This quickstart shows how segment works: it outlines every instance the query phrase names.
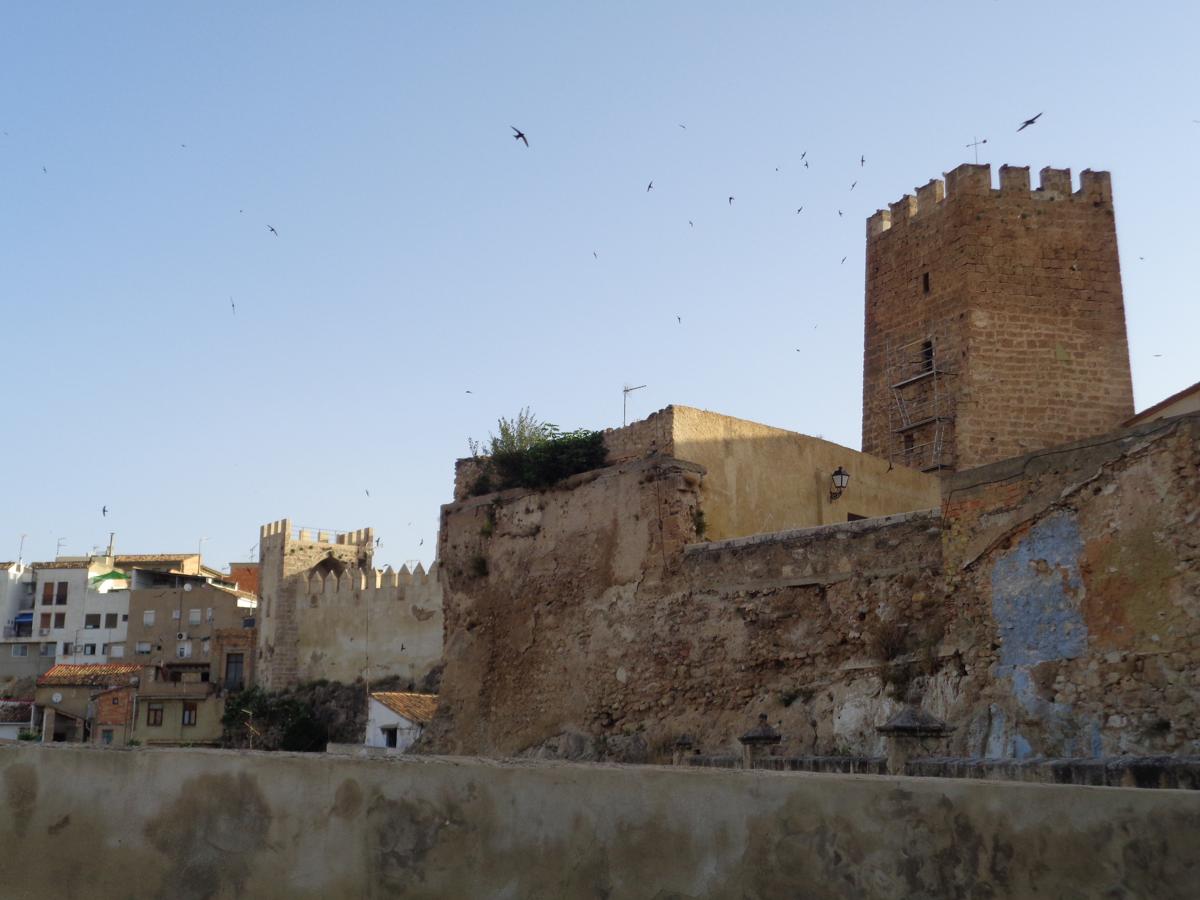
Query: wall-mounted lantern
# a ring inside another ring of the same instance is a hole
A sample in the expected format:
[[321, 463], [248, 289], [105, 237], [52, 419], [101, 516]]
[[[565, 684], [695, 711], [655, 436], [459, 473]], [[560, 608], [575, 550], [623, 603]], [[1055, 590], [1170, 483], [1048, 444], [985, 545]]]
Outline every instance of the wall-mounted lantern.
[[832, 483], [829, 498], [831, 502], [835, 501], [842, 495], [848, 484], [850, 476], [840, 465], [831, 475]]

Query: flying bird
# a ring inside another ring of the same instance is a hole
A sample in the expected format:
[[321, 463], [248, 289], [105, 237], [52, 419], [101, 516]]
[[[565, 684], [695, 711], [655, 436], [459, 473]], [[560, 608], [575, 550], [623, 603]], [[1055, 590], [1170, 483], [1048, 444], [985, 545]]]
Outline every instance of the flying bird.
[[798, 208], [797, 207], [796, 214], [800, 214], [802, 212], [803, 208], [803, 206], [802, 206]]
[[596, 251], [593, 251], [593, 254], [594, 258], [598, 259], [598, 255]]
[[648, 184], [646, 191], [647, 192], [651, 191], [653, 188], [653, 180], [651, 180]]
[[807, 152], [808, 151], [803, 151], [801, 157], [799, 158], [803, 161], [805, 159]]
[[230, 302], [232, 314], [236, 316], [236, 306], [234, 302], [232, 297], [230, 297]]
[[732, 196], [728, 196], [728, 202], [730, 206], [731, 206], [734, 199], [736, 199]]
[[1017, 130], [1019, 132], [1032, 125], [1036, 123], [1037, 121], [1043, 113], [1039, 112], [1038, 114], [1031, 118], [1024, 121]]
[[839, 217], [842, 217], [844, 212], [839, 209], [838, 212]]
[[268, 230], [277, 237], [278, 237], [278, 233], [276, 229], [272, 226], [268, 224]]
[[107, 513], [107, 506], [105, 505], [103, 506], [102, 507], [102, 516], [106, 517]]
[[677, 322], [678, 324], [682, 324], [681, 316], [677, 315]]
[[809, 164], [805, 159], [804, 165], [806, 169], [810, 168]]
[[369, 490], [368, 489], [364, 489], [364, 491], [367, 497], [369, 498], [370, 496]]
[[43, 164], [42, 169], [42, 170], [44, 174], [48, 174], [47, 169]]
[[381, 538], [376, 537], [375, 542], [375, 546], [378, 548], [381, 544]]
[[694, 229], [694, 224], [693, 220], [688, 220], [689, 226], [693, 227]]
[[509, 126], [514, 132], [514, 140], [518, 140], [523, 142], [528, 149], [529, 143], [525, 134], [520, 130], [514, 126]]
[[844, 256], [841, 260], [840, 264], [844, 264], [844, 263], [848, 257]]
[[853, 191], [857, 183], [857, 181], [853, 181], [850, 187], [850, 191]]
[[466, 390], [465, 393], [470, 394], [473, 392], [470, 390]]
[[865, 155], [861, 155], [863, 156], [860, 156], [860, 167], [866, 166], [865, 165]]
[[423, 546], [424, 541], [423, 538], [422, 538], [419, 543], [419, 546]]
[[187, 146], [188, 145], [184, 144], [180, 144], [180, 147], [186, 150]]
[[678, 127], [684, 130], [687, 130], [686, 125], [682, 124], [679, 124]]

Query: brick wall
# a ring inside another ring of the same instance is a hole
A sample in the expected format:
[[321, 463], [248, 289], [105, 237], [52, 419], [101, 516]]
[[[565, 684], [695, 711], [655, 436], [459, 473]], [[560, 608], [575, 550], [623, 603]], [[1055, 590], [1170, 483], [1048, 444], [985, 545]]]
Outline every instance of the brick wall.
[[[945, 188], [936, 180], [868, 221], [864, 380], [863, 450], [882, 456], [904, 452], [903, 436], [894, 435], [896, 367], [889, 365], [888, 350], [907, 343], [919, 357], [921, 341], [932, 340], [935, 366], [947, 372], [906, 389], [912, 395], [939, 389], [941, 413], [954, 419], [945, 426], [945, 462], [961, 470], [1114, 429], [1132, 413], [1132, 395], [1111, 186], [1108, 173], [1084, 171], [1080, 190], [1072, 193], [1070, 170], [1042, 169], [1039, 189], [1030, 191], [1028, 168], [1001, 167], [1001, 189], [992, 190], [990, 166], [962, 165], [947, 175]], [[931, 437], [932, 425], [911, 430], [918, 445]]]

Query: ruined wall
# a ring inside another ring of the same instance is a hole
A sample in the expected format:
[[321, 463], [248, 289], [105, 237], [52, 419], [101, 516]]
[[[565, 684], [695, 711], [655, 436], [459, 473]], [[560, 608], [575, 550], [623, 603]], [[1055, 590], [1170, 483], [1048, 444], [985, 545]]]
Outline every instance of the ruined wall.
[[705, 753], [736, 752], [734, 738], [763, 712], [783, 731], [785, 755], [883, 752], [876, 729], [908, 699], [956, 726], [946, 751], [959, 756], [1088, 756], [1200, 752], [1200, 661], [1195, 651], [1200, 604], [1197, 557], [1199, 416], [957, 475], [941, 517], [934, 511], [713, 543], [696, 543], [693, 512], [702, 504], [704, 475], [696, 465], [660, 458], [589, 473], [548, 492], [507, 492], [444, 507], [440, 551], [446, 590], [446, 667], [437, 717], [423, 745], [439, 752], [662, 760], [679, 734], [691, 734]]
[[982, 695], [993, 736], [986, 748], [988, 755], [1095, 755], [1130, 753], [1196, 753], [1200, 746], [1200, 435], [1200, 415], [1154, 423], [956, 475], [946, 485], [946, 567], [949, 591], [973, 598], [979, 614], [992, 621], [991, 643], [979, 651], [979, 666], [988, 672], [988, 688]]
[[[588, 900], [597, 897], [813, 898], [980, 897], [1152, 897], [1169, 900], [1191, 897], [1200, 874], [1200, 804], [1192, 792], [926, 779], [559, 764], [504, 764], [465, 759], [356, 758], [208, 750], [109, 750], [0, 745], [0, 838], [14, 859], [53, 859], [55, 866], [13, 865], [5, 877], [5, 896], [17, 900], [54, 896], [207, 898], [453, 897]], [[64, 784], [87, 784], [90, 802], [83, 804]]]
[[[1084, 170], [1079, 191], [1072, 193], [1070, 169], [1042, 169], [1039, 189], [1030, 190], [1029, 168], [1002, 166], [999, 191], [992, 189], [989, 165], [962, 165], [947, 175], [945, 185], [937, 179], [868, 220], [864, 380], [863, 451], [882, 456], [904, 452], [903, 435], [894, 435], [896, 402], [890, 383], [919, 374], [920, 341], [932, 340], [934, 367], [949, 374], [929, 377], [904, 389], [910, 396], [940, 391], [940, 413], [954, 419], [944, 424], [947, 461], [961, 470], [1114, 429], [1132, 414], [1132, 395], [1110, 175]], [[934, 434], [936, 422], [906, 431], [918, 446]], [[897, 367], [888, 354], [908, 342], [907, 367]]]
[[307, 580], [300, 574], [297, 588], [298, 680], [302, 682], [323, 678], [350, 683], [362, 676], [373, 682], [392, 676], [417, 685], [442, 658], [442, 593], [435, 563], [428, 573], [419, 562], [414, 572], [402, 567], [399, 571], [348, 569], [340, 575], [313, 573]]

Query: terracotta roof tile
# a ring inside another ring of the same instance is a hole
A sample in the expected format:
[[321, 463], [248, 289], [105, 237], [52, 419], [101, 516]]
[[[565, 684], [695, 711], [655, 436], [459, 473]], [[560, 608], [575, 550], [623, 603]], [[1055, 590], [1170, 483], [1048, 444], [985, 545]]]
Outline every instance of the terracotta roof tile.
[[418, 724], [425, 725], [432, 719], [437, 707], [437, 695], [403, 692], [374, 692], [370, 696], [392, 711]]
[[103, 664], [56, 664], [37, 679], [37, 686], [56, 685], [86, 685], [107, 687], [127, 682], [131, 676], [140, 674], [143, 666], [135, 663], [107, 663]]

